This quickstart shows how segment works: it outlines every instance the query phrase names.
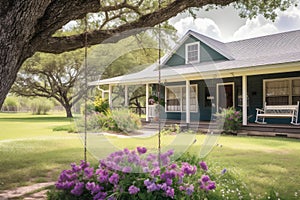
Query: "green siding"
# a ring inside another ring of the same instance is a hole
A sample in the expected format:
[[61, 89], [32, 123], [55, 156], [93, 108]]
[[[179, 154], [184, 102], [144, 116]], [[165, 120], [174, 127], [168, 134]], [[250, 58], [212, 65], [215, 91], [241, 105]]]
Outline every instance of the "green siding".
[[[235, 77], [231, 78], [221, 79], [199, 80], [195, 80], [191, 81], [191, 84], [198, 84], [198, 113], [191, 112], [191, 121], [209, 121], [215, 117], [213, 115], [216, 111], [216, 88], [217, 83], [223, 83], [234, 82], [235, 104], [236, 109], [241, 110], [243, 109], [238, 105], [238, 96], [242, 94], [242, 77]], [[247, 82], [248, 86], [248, 91], [249, 103], [248, 112], [249, 122], [254, 122], [256, 114], [256, 108], [263, 108], [263, 80], [266, 79], [284, 78], [293, 77], [300, 77], [300, 71], [296, 72], [275, 74], [262, 75], [248, 76]], [[168, 112], [163, 114], [165, 114], [167, 119], [185, 120], [185, 113], [175, 112]], [[215, 97], [211, 102], [214, 106], [209, 106], [205, 105], [205, 87], [211, 88], [209, 91], [210, 95]], [[266, 119], [267, 122], [272, 123], [283, 123], [288, 124], [290, 123], [290, 119]], [[177, 82], [173, 83], [168, 83], [167, 86], [176, 85], [185, 85], [185, 82]], [[165, 99], [164, 94], [165, 89], [164, 86], [161, 90], [161, 97]], [[300, 112], [299, 115], [300, 118]]]
[[[166, 66], [164, 67], [171, 66], [185, 65], [185, 45], [191, 43], [198, 42], [199, 40], [192, 36], [190, 36], [177, 50], [170, 58], [166, 63]], [[222, 55], [211, 48], [207, 45], [201, 42], [200, 43], [200, 62], [205, 62], [223, 60], [229, 60], [226, 58]]]
[[[191, 120], [194, 121], [209, 121], [214, 118], [213, 114], [216, 112], [216, 108], [213, 106], [205, 106], [205, 87], [209, 87], [211, 88], [209, 92], [211, 96], [215, 96], [215, 99], [211, 102], [216, 106], [216, 84], [219, 83], [223, 83], [234, 82], [235, 88], [234, 87], [235, 99], [235, 107], [237, 107], [237, 109], [241, 109], [237, 106], [238, 99], [238, 95], [236, 95], [241, 93], [241, 84], [242, 80], [241, 77], [236, 77], [234, 78], [219, 79], [203, 80], [194, 80], [189, 83], [193, 84], [197, 84], [198, 86], [198, 111], [197, 113], [193, 112], [191, 112]], [[182, 113], [178, 112], [168, 112], [166, 113], [167, 119], [171, 119], [180, 120], [180, 119], [185, 120], [185, 112]], [[186, 83], [182, 82], [177, 82], [179, 83], [170, 83], [167, 85], [183, 85]]]

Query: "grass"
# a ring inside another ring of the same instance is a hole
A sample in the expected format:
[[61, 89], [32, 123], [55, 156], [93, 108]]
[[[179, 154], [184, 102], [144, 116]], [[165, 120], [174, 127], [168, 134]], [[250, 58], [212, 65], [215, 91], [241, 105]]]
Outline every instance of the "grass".
[[[67, 133], [68, 127], [73, 127], [72, 122], [61, 115], [34, 116], [30, 114], [8, 114], [0, 113], [0, 190], [9, 189], [38, 182], [55, 181], [62, 170], [68, 168], [71, 162], [79, 162], [83, 157], [83, 146], [82, 141], [83, 135], [79, 134]], [[208, 155], [205, 159], [209, 163], [223, 167], [230, 171], [234, 171], [237, 175], [247, 186], [252, 193], [257, 195], [266, 193], [273, 189], [287, 199], [296, 199], [295, 192], [300, 193], [300, 140], [283, 138], [244, 137], [224, 136], [218, 137], [218, 143]], [[97, 164], [97, 160], [118, 149], [126, 148], [134, 148], [137, 146], [145, 146], [151, 149], [155, 150], [157, 146], [158, 140], [156, 136], [145, 138], [121, 138], [110, 136], [105, 136], [93, 134], [89, 134], [87, 142], [88, 146], [88, 160], [93, 164]], [[187, 135], [167, 135], [162, 137], [162, 145], [164, 149], [169, 149], [174, 148], [176, 152], [183, 152], [188, 149], [190, 153], [200, 155], [201, 146], [206, 136], [189, 134]], [[62, 131], [52, 131], [56, 128]], [[193, 143], [196, 138], [197, 142]]]

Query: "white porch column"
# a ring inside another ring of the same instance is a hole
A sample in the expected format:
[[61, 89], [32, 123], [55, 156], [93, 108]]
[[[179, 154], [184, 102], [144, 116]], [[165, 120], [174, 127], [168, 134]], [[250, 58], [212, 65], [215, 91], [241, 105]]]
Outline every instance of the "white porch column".
[[128, 87], [129, 86], [125, 85], [125, 107], [128, 107], [129, 106], [128, 97]]
[[150, 121], [149, 120], [149, 85], [147, 82], [146, 87], [146, 122]]
[[102, 92], [102, 97], [104, 100], [105, 96], [105, 90], [100, 91]]
[[112, 86], [110, 83], [109, 88], [108, 94], [109, 93], [108, 95], [109, 97], [109, 107], [112, 108]]
[[189, 124], [190, 122], [190, 81], [188, 80], [186, 80], [186, 123]]
[[243, 99], [242, 106], [242, 112], [243, 114], [242, 119], [242, 123], [243, 125], [247, 125], [247, 77], [248, 76], [244, 75], [242, 77], [242, 101]]

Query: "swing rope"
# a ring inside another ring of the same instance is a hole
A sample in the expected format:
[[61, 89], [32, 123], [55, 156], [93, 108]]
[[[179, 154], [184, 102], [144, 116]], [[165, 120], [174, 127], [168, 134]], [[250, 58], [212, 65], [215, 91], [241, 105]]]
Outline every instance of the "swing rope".
[[88, 40], [88, 27], [87, 14], [84, 19], [84, 30], [85, 34], [84, 47], [84, 91], [85, 89], [84, 98], [84, 111], [85, 109], [84, 116], [84, 153], [84, 161], [87, 162], [87, 111], [87, 100], [88, 96], [87, 85], [88, 87], [87, 80], [87, 58]]
[[[157, 91], [158, 97], [158, 158], [159, 166], [161, 166], [161, 158], [160, 160], [161, 154], [161, 105], [160, 107], [161, 99], [160, 91], [161, 89], [161, 25], [159, 22], [158, 27], [158, 87]], [[158, 3], [158, 10], [162, 9], [161, 8], [161, 0], [159, 0]]]

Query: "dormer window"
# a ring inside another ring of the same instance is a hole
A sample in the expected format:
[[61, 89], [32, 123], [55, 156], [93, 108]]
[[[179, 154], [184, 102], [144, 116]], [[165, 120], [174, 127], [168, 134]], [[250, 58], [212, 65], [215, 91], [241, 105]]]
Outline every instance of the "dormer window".
[[192, 43], [186, 44], [186, 50], [185, 54], [186, 58], [186, 64], [191, 63], [199, 63], [200, 61], [200, 46], [199, 42], [196, 42]]

